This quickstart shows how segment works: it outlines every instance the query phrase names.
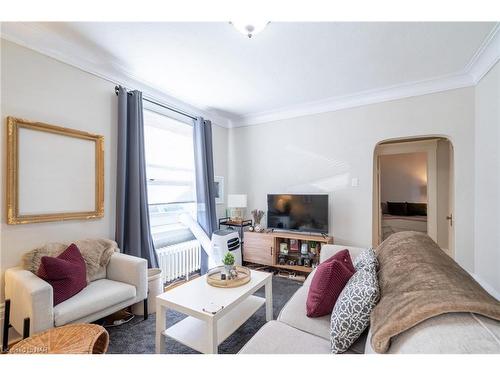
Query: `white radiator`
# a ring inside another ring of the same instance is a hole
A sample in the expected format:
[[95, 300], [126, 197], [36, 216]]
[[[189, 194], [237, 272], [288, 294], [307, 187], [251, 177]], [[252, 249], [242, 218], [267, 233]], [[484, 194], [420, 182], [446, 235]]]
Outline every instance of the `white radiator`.
[[162, 279], [163, 283], [169, 282], [181, 277], [187, 277], [192, 272], [194, 272], [200, 269], [201, 255], [201, 244], [196, 240], [192, 240], [156, 249], [158, 256], [159, 267], [162, 269]]

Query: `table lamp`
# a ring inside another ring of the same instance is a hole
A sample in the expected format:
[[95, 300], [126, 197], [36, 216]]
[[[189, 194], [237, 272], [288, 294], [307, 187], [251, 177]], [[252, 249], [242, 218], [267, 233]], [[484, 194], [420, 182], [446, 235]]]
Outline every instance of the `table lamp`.
[[227, 203], [229, 209], [230, 215], [231, 220], [237, 221], [241, 221], [244, 217], [245, 209], [247, 206], [247, 194], [228, 194]]

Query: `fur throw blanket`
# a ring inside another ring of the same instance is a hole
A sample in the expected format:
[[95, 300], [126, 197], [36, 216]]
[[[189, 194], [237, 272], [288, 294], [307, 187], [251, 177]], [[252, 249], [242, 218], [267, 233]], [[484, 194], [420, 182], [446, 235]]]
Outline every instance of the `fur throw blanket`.
[[[119, 250], [115, 241], [104, 239], [86, 239], [73, 242], [79, 249], [86, 264], [87, 279], [87, 283], [99, 279], [106, 277], [106, 267], [113, 253]], [[50, 243], [32, 250], [25, 254], [22, 259], [22, 267], [36, 274], [41, 263], [41, 258], [44, 256], [56, 257], [64, 251], [71, 244], [55, 243]]]
[[376, 352], [383, 353], [388, 350], [391, 338], [409, 329], [425, 320], [442, 314], [454, 312], [469, 312], [479, 314], [493, 319], [500, 320], [500, 302], [491, 296], [464, 270], [451, 258], [427, 235], [419, 232], [400, 232], [392, 235], [375, 250], [380, 264], [378, 275], [381, 298], [371, 315], [371, 344]]

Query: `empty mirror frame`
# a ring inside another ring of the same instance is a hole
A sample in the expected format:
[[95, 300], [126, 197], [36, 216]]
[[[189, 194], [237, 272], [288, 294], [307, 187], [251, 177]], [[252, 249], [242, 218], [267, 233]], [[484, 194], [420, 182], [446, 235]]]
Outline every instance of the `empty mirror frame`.
[[104, 216], [104, 137], [85, 132], [12, 117], [7, 117], [8, 134], [7, 159], [8, 174], [7, 179], [7, 212], [8, 224], [20, 224], [53, 221], [100, 218]]

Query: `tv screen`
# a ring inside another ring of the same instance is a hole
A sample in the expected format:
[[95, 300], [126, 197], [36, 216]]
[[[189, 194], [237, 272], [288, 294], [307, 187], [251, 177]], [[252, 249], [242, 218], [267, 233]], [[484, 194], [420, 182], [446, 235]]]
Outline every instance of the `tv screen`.
[[268, 228], [298, 231], [324, 233], [328, 233], [328, 194], [312, 194], [308, 195], [302, 194], [268, 194], [268, 201], [267, 222]]

